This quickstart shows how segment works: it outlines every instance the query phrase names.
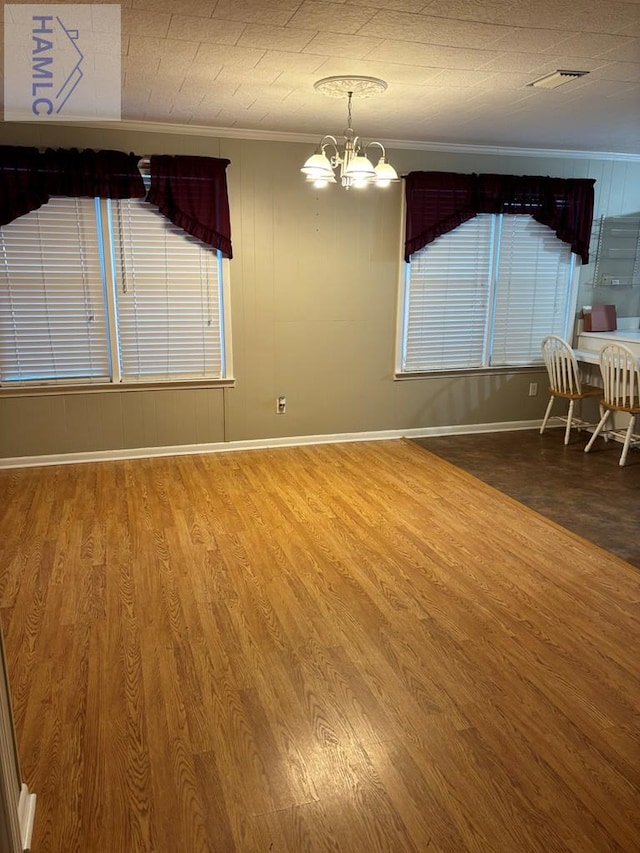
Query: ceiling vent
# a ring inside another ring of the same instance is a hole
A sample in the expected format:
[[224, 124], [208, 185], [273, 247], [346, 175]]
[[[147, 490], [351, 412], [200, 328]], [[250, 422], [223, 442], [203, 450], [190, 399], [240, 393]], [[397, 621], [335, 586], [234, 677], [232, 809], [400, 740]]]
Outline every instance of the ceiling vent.
[[558, 70], [528, 84], [528, 85], [536, 88], [549, 89], [553, 89], [586, 75], [588, 71], [564, 70]]

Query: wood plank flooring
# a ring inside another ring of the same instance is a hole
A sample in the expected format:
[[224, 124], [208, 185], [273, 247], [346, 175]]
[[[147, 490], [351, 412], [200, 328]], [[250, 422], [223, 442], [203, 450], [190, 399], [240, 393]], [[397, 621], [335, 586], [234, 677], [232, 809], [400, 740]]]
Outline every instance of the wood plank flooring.
[[391, 441], [0, 471], [0, 603], [24, 777], [38, 797], [33, 853], [301, 853], [305, 851], [419, 853], [598, 853], [640, 850], [639, 618], [640, 573], [618, 558], [586, 542], [410, 442]]

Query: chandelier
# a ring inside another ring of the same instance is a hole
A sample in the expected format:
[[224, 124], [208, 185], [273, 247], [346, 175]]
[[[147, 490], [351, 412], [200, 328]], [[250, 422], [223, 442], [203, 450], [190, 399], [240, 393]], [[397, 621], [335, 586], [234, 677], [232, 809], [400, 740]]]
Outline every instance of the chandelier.
[[[315, 152], [305, 163], [301, 170], [306, 176], [306, 180], [319, 188], [324, 187], [331, 183], [337, 183], [336, 176], [339, 176], [341, 184], [345, 189], [353, 188], [361, 188], [371, 184], [381, 187], [387, 187], [391, 182], [399, 180], [397, 172], [386, 160], [386, 152], [383, 144], [374, 140], [365, 144], [354, 132], [352, 125], [352, 100], [354, 95], [362, 98], [386, 91], [387, 85], [382, 79], [360, 76], [351, 77], [335, 76], [321, 79], [314, 84], [315, 89], [331, 97], [348, 97], [348, 125], [344, 132], [344, 142], [341, 150], [337, 138], [331, 135], [323, 136]], [[375, 167], [367, 155], [370, 148], [380, 149], [379, 159]]]

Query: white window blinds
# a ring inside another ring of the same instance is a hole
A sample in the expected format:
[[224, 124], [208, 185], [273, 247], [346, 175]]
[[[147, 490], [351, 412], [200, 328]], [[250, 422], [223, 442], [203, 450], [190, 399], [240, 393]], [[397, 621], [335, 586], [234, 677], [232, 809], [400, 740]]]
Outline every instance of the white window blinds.
[[480, 214], [440, 237], [412, 256], [407, 269], [404, 297], [400, 372], [412, 372], [482, 368], [493, 366], [524, 366], [541, 362], [540, 342], [547, 333], [566, 336], [572, 311], [572, 282], [574, 258], [568, 245], [561, 242], [549, 228], [538, 223], [529, 216]]
[[5, 384], [123, 383], [228, 379], [226, 350], [228, 314], [224, 307], [223, 255], [172, 225], [155, 207], [137, 199], [117, 201], [55, 197], [38, 209], [0, 228], [0, 381]]
[[3, 382], [70, 381], [75, 380], [108, 381], [110, 372], [100, 243], [96, 227], [95, 203], [93, 199], [54, 198], [44, 206], [0, 228], [0, 378]]
[[428, 369], [451, 369], [483, 366], [491, 274], [494, 216], [479, 215], [439, 238], [411, 257], [407, 292], [405, 346], [403, 369], [409, 371]]
[[114, 257], [118, 331], [120, 350], [120, 365], [123, 380], [220, 378], [224, 375], [222, 318], [221, 257], [218, 253], [173, 225], [151, 205], [138, 199], [112, 202]]
[[564, 335], [573, 266], [570, 247], [559, 240], [551, 229], [527, 216], [506, 215], [502, 218], [491, 353], [491, 365], [526, 365], [541, 361], [541, 339], [548, 334]]

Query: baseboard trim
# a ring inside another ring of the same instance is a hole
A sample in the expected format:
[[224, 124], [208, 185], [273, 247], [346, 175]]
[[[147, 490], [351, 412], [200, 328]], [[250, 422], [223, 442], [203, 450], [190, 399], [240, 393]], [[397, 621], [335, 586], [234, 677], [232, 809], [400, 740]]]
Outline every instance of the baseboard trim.
[[36, 801], [36, 795], [29, 792], [28, 786], [22, 782], [18, 806], [18, 812], [20, 827], [23, 853], [30, 853], [31, 849], [31, 843], [35, 819]]
[[307, 445], [374, 441], [407, 438], [420, 438], [459, 434], [472, 434], [532, 429], [540, 427], [542, 422], [539, 420], [441, 426], [421, 428], [303, 436], [281, 437], [201, 444], [83, 452], [22, 457], [9, 457], [0, 459], [0, 469], [46, 466], [106, 461], [129, 460], [158, 457], [203, 454]]

